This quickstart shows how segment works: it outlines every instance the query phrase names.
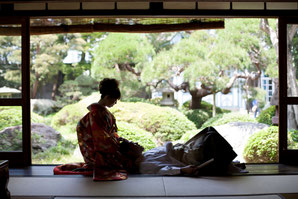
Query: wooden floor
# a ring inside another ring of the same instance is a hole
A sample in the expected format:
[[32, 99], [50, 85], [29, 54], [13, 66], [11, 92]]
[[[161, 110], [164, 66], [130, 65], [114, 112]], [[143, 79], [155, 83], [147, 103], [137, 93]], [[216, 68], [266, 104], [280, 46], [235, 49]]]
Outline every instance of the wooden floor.
[[[298, 175], [298, 166], [294, 166], [281, 164], [247, 164], [246, 167], [246, 171], [247, 169], [248, 173], [240, 174], [235, 174], [238, 175]], [[32, 166], [24, 168], [11, 168], [10, 171], [10, 176], [53, 176], [53, 169], [56, 165], [34, 165], [36, 166]]]
[[[236, 174], [236, 176], [248, 176], [248, 179], [253, 176], [264, 176], [264, 178], [271, 176], [280, 175], [280, 177], [287, 176], [297, 175], [298, 179], [298, 166], [292, 166], [280, 164], [249, 164], [245, 166], [247, 167], [248, 173], [244, 174]], [[59, 178], [64, 179], [68, 178], [68, 181], [75, 180], [75, 178], [79, 178], [83, 176], [53, 176], [53, 169], [55, 165], [36, 165], [25, 168], [14, 168], [10, 169], [10, 173], [11, 179], [10, 183], [15, 183], [15, 179], [18, 178], [26, 181], [27, 177], [51, 179], [54, 178]], [[119, 199], [131, 199], [128, 197], [99, 196], [95, 197], [93, 196], [83, 197], [71, 197], [67, 196], [65, 197], [41, 196], [27, 196], [13, 195], [11, 199]], [[272, 193], [265, 193], [265, 195], [260, 195], [257, 199], [275, 199], [275, 197], [289, 199], [298, 199], [298, 184], [293, 187], [297, 187], [297, 191], [285, 193], [280, 193], [277, 195], [269, 195]], [[239, 196], [228, 197], [220, 196], [203, 196], [191, 197], [191, 191], [184, 196], [168, 196], [165, 198], [182, 199], [199, 199], [203, 198], [214, 199], [212, 198], [221, 199], [244, 199], [247, 197]], [[144, 181], [152, 181], [156, 182], [160, 180], [160, 177], [149, 175], [130, 175], [129, 178], [131, 179], [148, 178]], [[147, 191], [148, 190], [144, 189], [144, 193], [145, 193], [143, 197], [139, 195], [133, 196], [130, 198], [137, 199], [143, 198], [148, 199], [164, 199], [165, 197], [157, 196], [151, 197], [146, 196]], [[165, 183], [167, 179], [162, 178], [162, 182]], [[90, 176], [87, 181], [93, 181]], [[177, 183], [181, 182], [178, 177]], [[226, 180], [230, 178], [225, 176]], [[169, 179], [172, 181], [175, 177]], [[196, 192], [195, 188], [192, 192]], [[188, 179], [185, 180], [188, 181]]]

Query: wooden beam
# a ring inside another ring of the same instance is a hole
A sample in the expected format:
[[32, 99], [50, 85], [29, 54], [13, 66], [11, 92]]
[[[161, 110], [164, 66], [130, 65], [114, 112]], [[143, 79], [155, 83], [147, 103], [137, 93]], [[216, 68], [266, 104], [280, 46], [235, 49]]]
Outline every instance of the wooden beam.
[[[106, 24], [78, 25], [46, 26], [41, 26], [35, 27], [37, 26], [30, 27], [30, 34], [33, 35], [54, 34], [65, 33], [77, 33], [106, 32], [139, 33], [153, 33], [166, 32], [185, 31], [207, 29], [224, 29], [224, 21], [218, 21], [216, 22], [196, 22], [192, 23], [172, 24], [162, 24], [142, 25], [138, 24], [134, 25], [126, 25]], [[3, 35], [10, 36], [16, 36], [21, 35], [21, 28], [15, 27], [0, 27], [0, 35], [5, 36]]]
[[297, 2], [297, 0], [0, 0], [0, 3], [4, 4], [15, 3], [44, 3], [59, 2], [63, 2], [65, 3], [70, 2], [68, 3], [75, 2], [282, 2], [280, 3], [289, 2]]

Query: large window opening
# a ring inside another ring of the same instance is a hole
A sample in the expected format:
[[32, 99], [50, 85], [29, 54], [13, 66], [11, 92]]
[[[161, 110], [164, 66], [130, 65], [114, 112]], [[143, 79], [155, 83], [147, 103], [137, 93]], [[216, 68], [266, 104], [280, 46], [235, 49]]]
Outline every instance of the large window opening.
[[[117, 78], [121, 83], [122, 99], [110, 110], [116, 117], [120, 136], [140, 143], [147, 150], [170, 141], [177, 143], [186, 141], [206, 126], [214, 126], [230, 143], [238, 155], [237, 161], [249, 163], [278, 163], [280, 151], [291, 154], [297, 150], [297, 72], [296, 55], [297, 25], [295, 20], [282, 22], [280, 35], [283, 39], [281, 48], [277, 37], [278, 19], [200, 19], [196, 18], [162, 19], [153, 18], [139, 19], [69, 18], [31, 18], [30, 42], [24, 21], [7, 23], [0, 26], [1, 33], [0, 110], [1, 123], [0, 136], [1, 146], [0, 150], [2, 157], [10, 157], [21, 160], [25, 158], [27, 162], [31, 159], [31, 155], [27, 155], [29, 147], [28, 132], [31, 131], [32, 159], [32, 164], [56, 164], [83, 161], [77, 144], [76, 125], [80, 118], [88, 111], [86, 107], [100, 99], [97, 89], [98, 82], [105, 77]], [[278, 63], [281, 57], [281, 66], [287, 66], [287, 72], [278, 74]], [[26, 55], [30, 50], [30, 79], [28, 71]], [[28, 109], [29, 83], [31, 92], [30, 99], [31, 110]], [[280, 56], [279, 47], [287, 54], [287, 58]], [[282, 94], [277, 93], [280, 85]], [[29, 125], [29, 117], [31, 121], [31, 129]], [[280, 128], [286, 130], [279, 133]]]
[[[77, 143], [76, 124], [87, 111], [86, 106], [100, 99], [97, 89], [98, 82], [105, 77], [117, 78], [121, 82], [122, 100], [110, 110], [116, 117], [120, 135], [138, 142], [144, 146], [146, 150], [161, 145], [166, 141], [185, 142], [200, 130], [207, 126], [214, 126], [230, 143], [238, 155], [237, 160], [249, 163], [278, 163], [278, 124], [275, 119], [278, 102], [273, 100], [278, 81], [278, 58], [276, 42], [271, 35], [277, 28], [277, 19], [224, 19], [225, 29], [220, 29], [214, 25], [204, 30], [193, 30], [158, 33], [131, 33], [93, 32], [73, 30], [62, 26], [77, 25], [85, 20], [41, 18], [43, 19], [31, 19], [32, 30], [30, 41], [31, 73], [30, 77], [31, 95], [31, 124], [32, 158], [33, 164], [56, 164], [83, 161]], [[125, 22], [131, 25], [135, 23], [145, 24], [151, 22], [132, 19]], [[99, 19], [86, 19], [84, 25], [95, 27], [93, 23]], [[291, 148], [297, 147], [296, 139], [292, 136]], [[119, 19], [112, 19], [114, 24], [125, 23]], [[223, 20], [217, 19], [207, 19], [208, 22], [217, 22]], [[184, 23], [191, 20], [182, 21]]]

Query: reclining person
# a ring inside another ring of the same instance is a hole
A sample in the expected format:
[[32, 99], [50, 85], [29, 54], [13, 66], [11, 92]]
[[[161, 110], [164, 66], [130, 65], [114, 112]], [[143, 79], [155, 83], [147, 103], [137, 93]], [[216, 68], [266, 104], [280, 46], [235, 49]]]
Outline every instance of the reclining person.
[[[237, 155], [233, 150], [230, 144], [212, 127], [207, 127], [184, 144], [178, 144], [174, 145], [170, 142], [168, 142], [163, 146], [157, 147], [140, 154], [142, 147], [136, 143], [129, 142], [129, 148], [125, 150], [131, 153], [135, 152], [134, 156], [136, 159], [135, 163], [139, 173], [146, 174], [171, 175], [188, 175], [192, 176], [203, 175], [219, 175], [226, 174], [230, 168], [236, 169], [231, 163], [232, 161]], [[237, 172], [241, 170], [236, 168]]]

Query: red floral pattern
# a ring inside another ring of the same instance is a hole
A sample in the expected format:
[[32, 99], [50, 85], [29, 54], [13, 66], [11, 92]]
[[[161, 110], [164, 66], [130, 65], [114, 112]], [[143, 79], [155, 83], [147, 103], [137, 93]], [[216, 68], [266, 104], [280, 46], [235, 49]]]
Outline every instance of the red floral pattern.
[[119, 139], [118, 139], [116, 122], [114, 116], [104, 107], [97, 103], [94, 103], [87, 108], [91, 111], [85, 115], [79, 122], [77, 126], [77, 130], [78, 140], [81, 152], [84, 158], [85, 164], [85, 168], [95, 168], [104, 170], [109, 171], [121, 169], [124, 169], [125, 157], [120, 153], [119, 148]]

